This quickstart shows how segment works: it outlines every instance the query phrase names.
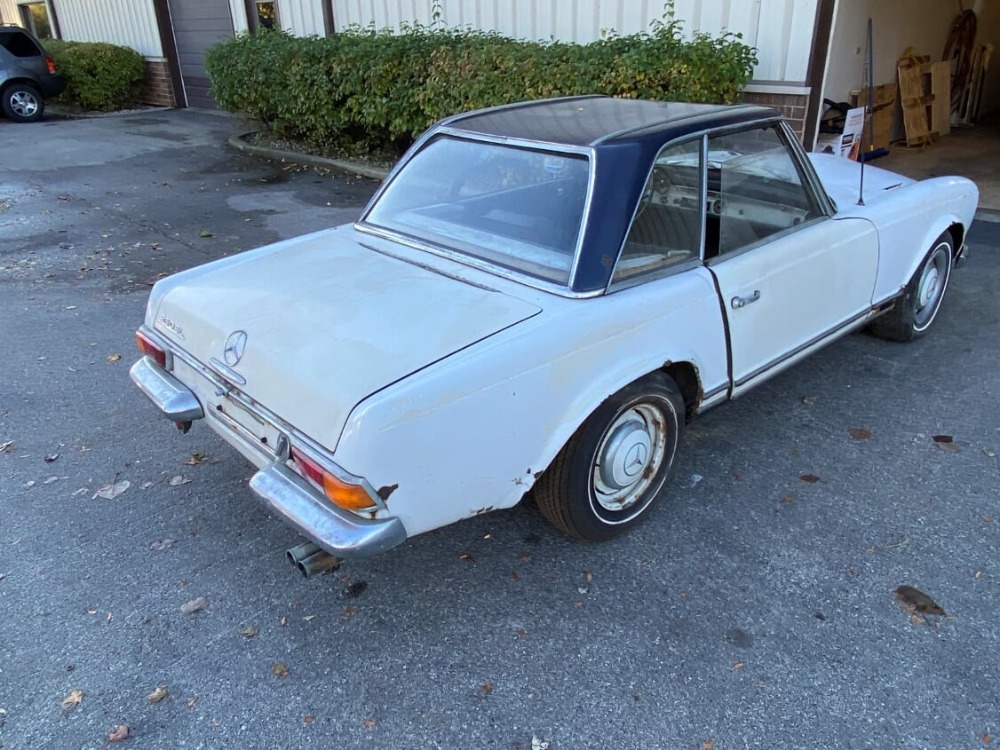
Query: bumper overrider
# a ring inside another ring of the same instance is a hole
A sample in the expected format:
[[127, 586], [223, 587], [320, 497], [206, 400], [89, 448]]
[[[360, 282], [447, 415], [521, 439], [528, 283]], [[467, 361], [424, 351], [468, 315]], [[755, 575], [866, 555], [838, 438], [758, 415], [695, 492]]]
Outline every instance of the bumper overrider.
[[[278, 453], [276, 459], [256, 472], [250, 480], [250, 487], [265, 505], [301, 534], [335, 557], [346, 558], [369, 557], [391, 549], [406, 540], [405, 529], [398, 518], [368, 519], [334, 505], [317, 489], [288, 465], [287, 442], [286, 448]], [[147, 355], [134, 364], [130, 370], [130, 378], [166, 418], [180, 425], [204, 418], [204, 409], [194, 392]], [[348, 473], [339, 469], [342, 478], [355, 479]]]

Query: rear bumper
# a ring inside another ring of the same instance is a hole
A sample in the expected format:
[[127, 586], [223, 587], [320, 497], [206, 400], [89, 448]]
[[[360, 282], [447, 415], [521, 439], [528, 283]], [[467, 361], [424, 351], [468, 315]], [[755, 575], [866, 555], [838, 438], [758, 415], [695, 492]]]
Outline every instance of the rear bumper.
[[[369, 557], [384, 552], [402, 543], [408, 536], [399, 518], [366, 519], [333, 505], [316, 489], [285, 464], [288, 455], [286, 450], [275, 459], [258, 456], [251, 457], [262, 468], [250, 479], [250, 487], [266, 506], [301, 534], [334, 556], [345, 558]], [[203, 418], [204, 411], [194, 392], [146, 356], [132, 366], [130, 376], [139, 389], [148, 396], [162, 415], [175, 422], [186, 422]], [[217, 429], [224, 438], [249, 457], [251, 444], [236, 433], [230, 435]]]
[[42, 77], [38, 80], [39, 88], [44, 97], [48, 98], [56, 96], [64, 90], [66, 86], [66, 82], [62, 75], [58, 74], [53, 74]]

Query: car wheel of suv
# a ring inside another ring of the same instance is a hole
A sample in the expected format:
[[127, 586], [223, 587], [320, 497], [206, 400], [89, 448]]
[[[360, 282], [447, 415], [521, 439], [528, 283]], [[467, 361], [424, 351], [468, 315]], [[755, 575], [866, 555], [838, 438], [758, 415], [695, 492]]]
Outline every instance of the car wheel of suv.
[[41, 119], [44, 112], [44, 100], [40, 93], [32, 86], [20, 83], [16, 83], [7, 87], [3, 92], [2, 107], [5, 114], [12, 122], [33, 122]]

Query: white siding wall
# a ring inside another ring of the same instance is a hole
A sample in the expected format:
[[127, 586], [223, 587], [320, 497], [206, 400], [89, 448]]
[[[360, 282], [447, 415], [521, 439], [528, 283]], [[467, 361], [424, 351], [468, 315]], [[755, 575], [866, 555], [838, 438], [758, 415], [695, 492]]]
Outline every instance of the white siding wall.
[[20, 25], [20, 19], [15, 0], [0, 0], [0, 20], [5, 24], [11, 24]]
[[152, 0], [59, 0], [57, 7], [60, 29], [64, 40], [107, 42], [131, 47], [147, 57], [162, 58], [163, 54]]
[[[648, 29], [650, 22], [663, 16], [663, 0], [441, 0], [442, 22], [449, 27], [469, 27], [495, 31], [517, 38], [571, 41], [585, 43], [596, 40], [607, 30], [628, 34]], [[759, 63], [754, 74], [754, 80], [801, 83], [806, 79], [818, 0], [675, 0], [675, 11], [685, 33], [700, 31], [716, 34], [725, 31], [741, 33], [745, 42], [758, 47]], [[334, 0], [335, 26], [339, 30], [354, 24], [398, 29], [402, 23], [415, 21], [425, 25], [432, 24], [432, 0]], [[283, 0], [283, 6], [319, 6], [308, 0]], [[315, 33], [322, 33], [322, 17], [318, 7], [319, 23]], [[282, 23], [286, 28], [290, 25], [283, 15]]]
[[279, 22], [282, 27], [299, 36], [324, 35], [325, 31], [322, 8], [320, 0], [277, 0]]

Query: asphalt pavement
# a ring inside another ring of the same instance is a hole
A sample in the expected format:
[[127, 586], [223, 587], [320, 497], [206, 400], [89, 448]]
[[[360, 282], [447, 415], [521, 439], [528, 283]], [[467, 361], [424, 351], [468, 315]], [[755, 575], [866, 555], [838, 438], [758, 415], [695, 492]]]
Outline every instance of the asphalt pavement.
[[[0, 120], [0, 748], [103, 748], [117, 726], [130, 728], [120, 746], [142, 748], [570, 748], [714, 750], [745, 748], [980, 748], [1000, 741], [1000, 560], [998, 366], [1000, 347], [1000, 223], [973, 226], [971, 258], [956, 274], [933, 333], [908, 346], [853, 334], [751, 393], [694, 421], [682, 440], [679, 462], [659, 509], [633, 533], [601, 546], [571, 541], [551, 529], [530, 502], [415, 538], [380, 558], [348, 562], [335, 573], [304, 581], [283, 558], [297, 535], [264, 511], [246, 486], [252, 467], [203, 426], [183, 436], [158, 415], [127, 378], [149, 285], [165, 273], [354, 218], [376, 185], [371, 180], [259, 161], [223, 145], [241, 126], [236, 120], [190, 111], [150, 111], [94, 120], [53, 120], [24, 127]], [[903, 583], [916, 587], [944, 607], [943, 617], [906, 611], [894, 594]]]

